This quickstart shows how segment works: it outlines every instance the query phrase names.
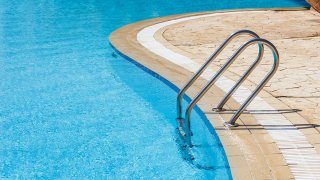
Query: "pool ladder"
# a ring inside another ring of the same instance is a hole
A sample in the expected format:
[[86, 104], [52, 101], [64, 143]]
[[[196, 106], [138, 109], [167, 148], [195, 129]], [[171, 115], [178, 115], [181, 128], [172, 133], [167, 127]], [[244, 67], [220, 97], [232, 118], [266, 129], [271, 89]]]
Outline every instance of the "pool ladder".
[[[186, 84], [180, 91], [177, 97], [177, 119], [179, 126], [179, 132], [181, 136], [186, 142], [188, 146], [192, 147], [191, 138], [192, 134], [190, 121], [192, 109], [197, 103], [214, 84], [220, 77], [238, 57], [241, 53], [251, 45], [258, 44], [259, 51], [258, 52], [258, 56], [254, 62], [234, 85], [231, 89], [223, 98], [217, 106], [218, 107], [212, 108], [217, 112], [224, 111], [223, 107], [227, 101], [231, 98], [233, 94], [240, 86], [257, 66], [263, 58], [264, 52], [264, 46], [266, 46], [272, 51], [274, 60], [273, 65], [271, 70], [264, 78], [256, 88], [246, 100], [235, 113], [229, 121], [224, 123], [225, 126], [230, 127], [235, 127], [239, 125], [236, 122], [236, 121], [246, 108], [263, 88], [276, 72], [279, 65], [279, 54], [276, 48], [272, 43], [265, 39], [260, 38], [255, 32], [248, 30], [239, 30], [228, 37], [216, 50], [200, 68]], [[182, 98], [185, 93], [199, 77], [210, 64], [224, 49], [232, 40], [240, 35], [244, 35], [245, 34], [250, 35], [252, 38], [242, 45], [238, 49], [229, 59], [218, 71], [207, 83], [201, 90], [191, 101], [188, 105], [185, 112], [185, 116], [183, 119], [182, 112]]]

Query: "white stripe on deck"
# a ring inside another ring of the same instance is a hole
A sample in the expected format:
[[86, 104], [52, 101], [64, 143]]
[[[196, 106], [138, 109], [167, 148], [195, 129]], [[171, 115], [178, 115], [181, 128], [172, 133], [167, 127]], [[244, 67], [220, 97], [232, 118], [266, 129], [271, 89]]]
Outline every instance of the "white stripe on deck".
[[[267, 130], [280, 149], [292, 173], [296, 179], [320, 179], [320, 158], [313, 146], [309, 143], [304, 135], [288, 120], [282, 114], [263, 115], [253, 114], [260, 124]], [[172, 20], [156, 24], [142, 29], [137, 35], [137, 40], [150, 51], [192, 72], [196, 72], [202, 66], [191, 59], [187, 57], [172, 51], [160, 43], [154, 38], [154, 34], [159, 30], [164, 27], [174, 24], [190, 20], [206, 17], [218, 16], [228, 14], [235, 14], [248, 13], [246, 12], [227, 12], [223, 13], [218, 13], [194, 16]], [[253, 110], [257, 107], [266, 110], [276, 110], [261, 98], [258, 95], [247, 108], [249, 110]], [[228, 92], [235, 82], [223, 76], [214, 84], [225, 92]], [[249, 89], [241, 86], [233, 97], [238, 103], [242, 104], [251, 92]], [[212, 75], [216, 73], [215, 71], [208, 69], [207, 73], [203, 73], [202, 77], [208, 80], [210, 79]], [[250, 13], [260, 13], [264, 11], [250, 11]]]

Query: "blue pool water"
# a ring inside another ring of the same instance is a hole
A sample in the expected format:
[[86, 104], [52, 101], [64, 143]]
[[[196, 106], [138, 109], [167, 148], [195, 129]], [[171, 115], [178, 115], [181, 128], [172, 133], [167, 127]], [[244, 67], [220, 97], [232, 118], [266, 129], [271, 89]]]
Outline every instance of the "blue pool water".
[[206, 125], [207, 121], [200, 113], [193, 113], [193, 143], [197, 145], [191, 152], [195, 158], [191, 163], [185, 159], [184, 149], [179, 146], [179, 139], [176, 132], [175, 111], [175, 100], [177, 94], [172, 87], [119, 55], [112, 55], [114, 51], [108, 41], [109, 33], [126, 24], [149, 18], [173, 14], [221, 9], [268, 7], [288, 7], [307, 6], [303, 0], [262, 0], [216, 1], [212, 0], [190, 1], [173, 0], [169, 1], [141, 0], [74, 0], [70, 1], [54, 0], [0, 0], [0, 7], [0, 178], [78, 178], [137, 179], [159, 178], [164, 179], [232, 179], [223, 149], [213, 130]]

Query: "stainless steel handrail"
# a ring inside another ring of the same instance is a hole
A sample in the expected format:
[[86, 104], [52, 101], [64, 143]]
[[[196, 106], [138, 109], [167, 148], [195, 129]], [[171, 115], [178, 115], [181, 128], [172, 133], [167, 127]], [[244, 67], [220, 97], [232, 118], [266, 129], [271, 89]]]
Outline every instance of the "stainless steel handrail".
[[[234, 33], [227, 38], [217, 49], [200, 68], [195, 74], [186, 84], [180, 91], [177, 98], [177, 120], [179, 124], [179, 131], [181, 135], [185, 140], [188, 145], [191, 146], [191, 133], [192, 135], [190, 128], [190, 119], [188, 119], [188, 123], [182, 116], [182, 98], [185, 93], [187, 90], [198, 78], [210, 64], [224, 49], [234, 38], [243, 34], [247, 34], [254, 38], [260, 38], [255, 32], [248, 30], [241, 30]], [[263, 44], [259, 44], [259, 52], [258, 56], [250, 68], [252, 70], [248, 70], [243, 76], [244, 80], [260, 62], [263, 56], [264, 50]], [[234, 90], [233, 92], [229, 92], [230, 96], [231, 96], [236, 89], [240, 86], [243, 81], [239, 81], [233, 88]], [[190, 116], [187, 117], [190, 118]]]
[[[266, 76], [244, 103], [233, 116], [229, 122], [225, 123], [226, 126], [237, 126], [236, 121], [241, 114], [244, 110], [256, 96], [262, 89], [265, 85], [272, 77], [275, 73], [279, 65], [279, 54], [275, 46], [270, 42], [264, 39], [258, 38], [256, 38], [248, 41], [237, 50], [229, 60], [215, 75], [205, 86], [190, 103], [187, 108], [185, 115], [185, 121], [187, 121], [184, 131], [187, 132], [186, 136], [191, 135], [189, 132], [191, 132], [190, 125], [190, 121], [191, 113], [193, 108], [196, 104], [203, 96], [213, 85], [218, 79], [225, 71], [237, 58], [244, 50], [253, 44], [260, 43], [270, 48], [273, 54], [274, 59], [274, 63], [272, 69]], [[186, 137], [187, 143], [190, 143], [191, 146], [191, 137], [189, 136], [190, 137]], [[249, 68], [253, 68], [255, 67], [251, 67]]]
[[236, 124], [236, 121], [243, 112], [245, 109], [259, 93], [272, 77], [273, 77], [277, 70], [279, 66], [279, 54], [277, 48], [270, 42], [264, 39], [258, 39], [247, 42], [249, 43], [248, 47], [251, 44], [257, 43], [261, 43], [269, 47], [270, 50], [272, 51], [274, 60], [272, 70], [268, 73], [257, 87], [253, 92], [246, 100], [243, 104], [233, 116], [230, 120], [230, 121], [225, 123], [225, 125], [230, 127], [234, 126], [238, 126], [238, 124]]
[[[224, 49], [231, 41], [232, 40], [236, 37], [243, 34], [247, 34], [253, 37], [254, 38], [260, 38], [255, 32], [248, 30], [241, 30], [234, 33], [227, 38], [217, 49], [208, 59], [200, 68], [194, 75], [186, 84], [180, 91], [177, 97], [177, 119], [180, 120], [182, 119], [182, 98], [185, 93], [187, 90], [198, 78], [210, 64]], [[263, 45], [260, 45], [259, 43], [259, 54], [256, 60], [252, 66], [256, 66], [260, 61], [261, 60], [263, 55], [264, 49]], [[250, 73], [251, 72], [246, 72], [244, 76], [246, 75], [247, 77]], [[235, 90], [237, 88], [236, 86]]]
[[261, 58], [256, 60], [247, 70], [241, 77], [234, 85], [231, 89], [222, 99], [218, 104], [216, 108], [213, 108], [213, 110], [217, 112], [225, 110], [223, 108], [223, 107], [226, 103], [231, 97], [234, 93], [241, 85], [257, 66], [260, 62], [264, 53], [264, 51], [258, 53], [262, 54], [261, 55]]

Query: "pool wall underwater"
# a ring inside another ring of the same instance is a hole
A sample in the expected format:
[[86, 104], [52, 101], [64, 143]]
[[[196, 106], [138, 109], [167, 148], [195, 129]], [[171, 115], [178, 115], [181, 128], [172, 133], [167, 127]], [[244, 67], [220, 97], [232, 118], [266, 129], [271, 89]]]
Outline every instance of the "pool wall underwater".
[[[168, 86], [174, 91], [178, 94], [180, 91], [180, 89], [174, 84], [157, 73], [149, 69], [145, 66], [139, 63], [133, 59], [127, 56], [123, 53], [118, 50], [110, 43], [110, 44], [115, 51], [117, 53], [125, 59], [137, 66], [139, 68], [140, 68], [147, 73], [154, 77]], [[215, 138], [219, 139], [219, 137], [216, 133], [213, 127], [201, 109], [197, 106], [194, 107], [195, 112], [199, 114], [201, 118], [206, 125], [209, 130]], [[185, 95], [184, 95], [183, 99], [187, 102], [189, 103], [191, 102], [191, 98], [189, 96]], [[221, 142], [218, 144], [221, 144], [222, 146]]]

